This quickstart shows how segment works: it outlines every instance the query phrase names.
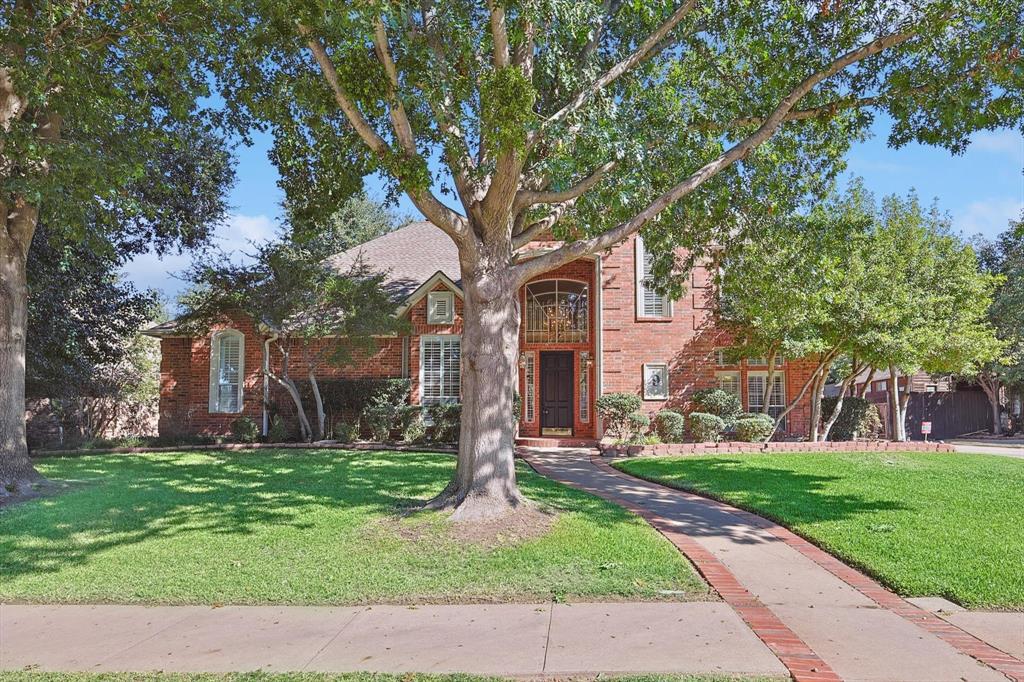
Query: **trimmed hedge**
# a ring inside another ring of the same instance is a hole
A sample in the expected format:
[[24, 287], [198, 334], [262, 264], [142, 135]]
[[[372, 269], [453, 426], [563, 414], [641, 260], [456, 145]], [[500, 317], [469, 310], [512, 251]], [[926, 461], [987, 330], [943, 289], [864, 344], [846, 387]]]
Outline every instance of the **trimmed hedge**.
[[655, 418], [655, 431], [663, 443], [682, 443], [685, 439], [685, 419], [684, 415], [673, 410], [663, 410], [658, 412]]
[[698, 412], [692, 412], [689, 416], [689, 430], [692, 439], [697, 442], [717, 442], [720, 438], [721, 434], [725, 429], [725, 422], [720, 416], [713, 414]]
[[773, 419], [768, 414], [753, 414], [753, 415], [742, 417], [735, 421], [736, 440], [744, 442], [765, 442], [773, 433], [775, 424]]
[[692, 400], [696, 407], [696, 413], [704, 413], [718, 416], [724, 421], [724, 428], [732, 428], [735, 421], [740, 415], [742, 411], [742, 404], [738, 396], [717, 388], [697, 390], [693, 395]]
[[606, 428], [614, 436], [623, 439], [629, 435], [630, 427], [630, 416], [634, 413], [639, 411], [642, 405], [640, 397], [635, 394], [620, 392], [610, 393], [599, 397], [596, 402], [596, 409], [598, 414], [604, 422]]

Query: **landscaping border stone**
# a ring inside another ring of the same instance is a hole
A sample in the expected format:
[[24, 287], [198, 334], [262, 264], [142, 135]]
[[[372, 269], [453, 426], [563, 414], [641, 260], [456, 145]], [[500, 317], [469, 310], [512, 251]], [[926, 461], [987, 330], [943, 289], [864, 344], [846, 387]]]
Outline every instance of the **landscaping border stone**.
[[816, 442], [786, 441], [763, 443], [756, 443], [732, 441], [693, 443], [637, 445], [602, 443], [598, 446], [603, 457], [625, 457], [648, 456], [732, 454], [755, 453], [816, 453], [841, 452], [955, 452], [955, 448], [949, 444], [938, 442], [909, 441], [901, 442], [874, 440], [857, 440], [853, 441], [836, 441]]

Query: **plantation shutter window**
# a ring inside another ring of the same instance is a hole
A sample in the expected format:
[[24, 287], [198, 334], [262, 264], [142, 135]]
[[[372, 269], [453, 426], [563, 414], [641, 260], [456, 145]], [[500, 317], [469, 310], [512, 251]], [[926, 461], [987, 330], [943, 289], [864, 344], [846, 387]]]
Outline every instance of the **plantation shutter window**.
[[764, 389], [766, 384], [767, 377], [763, 374], [749, 374], [747, 378], [748, 397], [748, 412], [761, 412], [763, 408]]
[[211, 357], [211, 371], [209, 411], [219, 413], [236, 413], [242, 410], [242, 379], [244, 375], [244, 336], [236, 330], [227, 330], [215, 333], [212, 338]]
[[646, 250], [642, 238], [638, 236], [635, 242], [635, 248], [637, 307], [637, 316], [643, 318], [667, 318], [672, 316], [670, 299], [666, 296], [658, 293], [651, 286], [653, 275], [653, 256]]
[[716, 376], [718, 388], [735, 396], [742, 401], [742, 393], [741, 389], [740, 376], [738, 372], [719, 372]]
[[[748, 374], [748, 412], [761, 412], [764, 406], [764, 393], [767, 382], [767, 373], [759, 373], [755, 374]], [[778, 417], [785, 408], [785, 378], [783, 373], [776, 373], [773, 377], [767, 413], [774, 418]]]
[[454, 294], [449, 291], [438, 291], [429, 293], [427, 298], [428, 310], [427, 320], [429, 324], [449, 324], [453, 322], [454, 318]]
[[460, 337], [452, 335], [421, 336], [420, 381], [421, 405], [459, 402], [461, 387], [461, 354]]
[[644, 384], [643, 395], [644, 399], [653, 400], [663, 400], [668, 398], [669, 388], [669, 383], [668, 368], [666, 364], [660, 363], [652, 363], [643, 365], [643, 374]]

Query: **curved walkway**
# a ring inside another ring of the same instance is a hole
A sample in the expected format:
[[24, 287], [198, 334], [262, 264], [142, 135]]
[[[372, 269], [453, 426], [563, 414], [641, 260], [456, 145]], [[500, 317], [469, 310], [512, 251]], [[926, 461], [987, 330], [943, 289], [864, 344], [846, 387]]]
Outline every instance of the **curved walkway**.
[[606, 498], [638, 513], [686, 554], [709, 582], [780, 659], [798, 681], [935, 682], [1024, 680], [1024, 663], [886, 590], [879, 584], [773, 522], [716, 501], [635, 478], [613, 469], [592, 450], [521, 450], [521, 456], [543, 475]]

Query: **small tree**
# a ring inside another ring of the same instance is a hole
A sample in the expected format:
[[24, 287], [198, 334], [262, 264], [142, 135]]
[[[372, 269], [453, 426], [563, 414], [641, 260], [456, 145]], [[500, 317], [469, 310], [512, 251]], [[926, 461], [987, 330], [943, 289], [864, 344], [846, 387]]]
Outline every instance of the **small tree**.
[[1011, 224], [1008, 230], [992, 241], [978, 240], [979, 259], [984, 270], [1001, 278], [988, 313], [988, 321], [994, 327], [1001, 346], [998, 353], [992, 358], [977, 362], [963, 378], [977, 383], [984, 391], [990, 403], [992, 419], [991, 429], [994, 434], [1002, 433], [1001, 406], [1004, 391], [1008, 388], [1018, 388], [1024, 384], [1024, 219]]
[[[356, 354], [375, 348], [375, 337], [396, 333], [404, 327], [395, 315], [396, 306], [383, 285], [384, 276], [357, 262], [347, 272], [337, 272], [325, 262], [320, 250], [285, 239], [257, 246], [252, 264], [234, 264], [224, 255], [198, 260], [187, 274], [192, 287], [182, 298], [184, 328], [202, 332], [230, 315], [242, 314], [260, 324], [270, 335], [281, 358], [279, 369], [269, 364], [262, 370], [287, 392], [295, 407], [302, 438], [308, 440], [325, 438], [326, 414], [316, 377], [317, 370], [326, 363], [341, 365], [351, 362]], [[315, 421], [309, 418], [293, 369], [309, 382], [315, 402]]]
[[210, 51], [216, 46], [207, 33], [214, 20], [212, 4], [187, 0], [140, 0], [128, 3], [105, 0], [34, 2], [4, 0], [0, 5], [0, 237], [0, 435], [0, 493], [38, 477], [28, 460], [25, 425], [25, 356], [28, 315], [27, 257], [38, 224], [45, 224], [52, 237], [85, 243], [89, 249], [114, 251], [120, 256], [143, 252], [152, 246], [161, 253], [177, 246], [191, 247], [202, 242], [225, 213], [223, 194], [233, 177], [221, 141], [209, 134], [209, 123], [196, 103], [209, 94]]

